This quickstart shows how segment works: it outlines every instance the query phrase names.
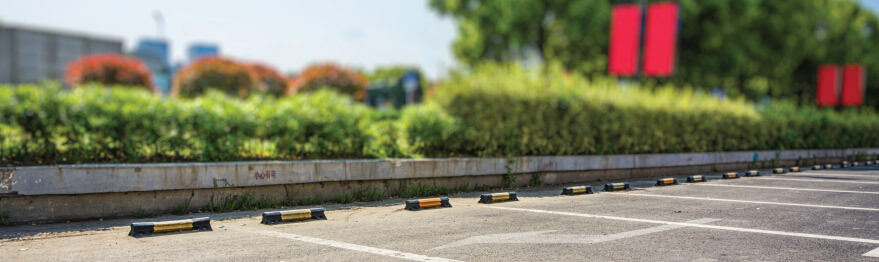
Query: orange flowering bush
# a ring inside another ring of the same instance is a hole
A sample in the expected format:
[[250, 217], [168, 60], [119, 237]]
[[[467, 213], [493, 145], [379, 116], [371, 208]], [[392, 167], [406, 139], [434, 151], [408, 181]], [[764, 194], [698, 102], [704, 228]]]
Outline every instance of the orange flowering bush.
[[272, 68], [268, 66], [256, 63], [254, 63], [249, 65], [254, 72], [261, 83], [263, 88], [266, 93], [277, 96], [282, 96], [285, 92], [288, 84], [287, 79]]
[[308, 66], [299, 76], [292, 80], [286, 91], [287, 95], [299, 92], [306, 92], [324, 88], [332, 88], [342, 93], [351, 95], [357, 99], [363, 99], [366, 93], [365, 90], [369, 83], [366, 77], [362, 74], [347, 68], [330, 63]]
[[151, 72], [142, 61], [132, 58], [117, 54], [95, 54], [83, 56], [69, 63], [66, 72], [64, 79], [67, 84], [73, 87], [87, 83], [98, 83], [106, 85], [115, 85], [138, 86], [154, 92], [156, 91], [151, 78]]
[[206, 57], [193, 62], [176, 73], [172, 90], [172, 95], [176, 97], [186, 97], [190, 98], [195, 97], [204, 93], [209, 89], [215, 89], [229, 95], [243, 98], [249, 96], [251, 92], [262, 90], [258, 76], [251, 67], [228, 59], [217, 57]]

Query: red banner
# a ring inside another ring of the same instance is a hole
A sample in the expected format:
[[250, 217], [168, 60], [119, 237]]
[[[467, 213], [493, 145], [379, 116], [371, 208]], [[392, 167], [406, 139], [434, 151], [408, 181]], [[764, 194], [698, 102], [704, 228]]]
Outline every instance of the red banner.
[[666, 77], [670, 76], [674, 73], [676, 60], [676, 52], [679, 22], [679, 5], [675, 2], [656, 2], [648, 4], [645, 28], [645, 35], [643, 61], [643, 71], [646, 76], [659, 77]]
[[621, 4], [614, 5], [612, 11], [610, 39], [608, 54], [609, 58], [608, 65], [608, 71], [610, 75], [625, 76], [633, 76], [637, 74], [638, 68], [638, 54], [640, 42], [642, 10], [639, 4]]
[[842, 88], [840, 100], [840, 104], [843, 106], [859, 106], [863, 104], [865, 89], [866, 74], [865, 67], [859, 64], [850, 64], [843, 67]]
[[840, 84], [840, 68], [836, 65], [823, 65], [818, 68], [817, 91], [817, 102], [818, 106], [836, 106], [838, 102], [838, 97], [837, 97]]

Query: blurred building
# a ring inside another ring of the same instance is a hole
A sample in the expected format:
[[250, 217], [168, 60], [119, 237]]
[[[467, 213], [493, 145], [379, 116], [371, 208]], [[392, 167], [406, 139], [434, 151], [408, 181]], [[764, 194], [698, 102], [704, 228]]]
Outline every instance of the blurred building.
[[193, 44], [189, 46], [188, 53], [188, 61], [191, 62], [203, 57], [214, 56], [219, 55], [219, 46], [212, 44], [199, 43], [197, 44]]
[[170, 48], [167, 40], [161, 39], [143, 39], [139, 41], [131, 55], [143, 61], [152, 73], [153, 82], [162, 93], [167, 93], [170, 91], [172, 76], [173, 78], [173, 69], [170, 63]]
[[0, 28], [0, 83], [31, 83], [43, 80], [62, 80], [66, 70], [67, 64], [83, 55], [98, 53], [122, 53], [122, 40], [109, 37], [105, 37], [82, 33], [17, 25], [3, 24]]

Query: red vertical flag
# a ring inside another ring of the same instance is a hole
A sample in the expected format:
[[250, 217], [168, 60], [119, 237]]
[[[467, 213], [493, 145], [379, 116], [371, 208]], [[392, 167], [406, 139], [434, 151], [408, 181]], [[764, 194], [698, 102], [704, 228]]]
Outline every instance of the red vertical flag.
[[843, 106], [859, 106], [863, 104], [865, 88], [866, 74], [864, 66], [859, 64], [850, 64], [843, 67], [842, 88], [840, 100], [840, 104]]
[[663, 77], [671, 76], [675, 69], [679, 19], [679, 5], [675, 2], [655, 2], [648, 5], [646, 18], [643, 63], [643, 71], [646, 76]]
[[818, 68], [817, 91], [816, 90], [817, 98], [817, 102], [818, 106], [836, 106], [838, 102], [838, 96], [837, 98], [840, 82], [840, 68], [836, 65], [823, 65]]
[[609, 51], [608, 72], [613, 75], [622, 76], [633, 76], [637, 74], [638, 59], [638, 55], [641, 33], [642, 8], [637, 4], [620, 4], [613, 6], [612, 15]]

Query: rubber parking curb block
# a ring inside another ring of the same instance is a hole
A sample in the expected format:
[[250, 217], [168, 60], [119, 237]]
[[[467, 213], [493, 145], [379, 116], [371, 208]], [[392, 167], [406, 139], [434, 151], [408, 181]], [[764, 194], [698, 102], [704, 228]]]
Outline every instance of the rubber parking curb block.
[[744, 176], [752, 177], [759, 176], [761, 175], [759, 171], [755, 170], [749, 170], [751, 171], [746, 171], [744, 174]]
[[871, 160], [867, 161], [865, 161], [865, 166], [872, 166], [874, 162]]
[[850, 163], [847, 161], [842, 161], [840, 164], [840, 168], [846, 168], [850, 167]]
[[482, 194], [478, 203], [482, 203], [489, 204], [496, 202], [511, 201], [518, 201], [517, 194], [516, 192], [505, 192], [501, 193]]
[[677, 179], [675, 178], [665, 178], [657, 180], [656, 185], [656, 186], [660, 186], [677, 185], [678, 183]]
[[612, 192], [616, 191], [621, 190], [627, 191], [631, 189], [629, 184], [628, 182], [625, 182], [621, 183], [613, 183], [605, 184], [603, 191]]
[[741, 177], [736, 173], [734, 172], [729, 172], [722, 175], [722, 179], [736, 179]]
[[786, 170], [783, 168], [775, 168], [774, 170], [773, 168], [773, 173], [776, 174], [781, 174], [786, 173]]
[[155, 233], [164, 233], [182, 231], [212, 231], [209, 217], [201, 217], [201, 218], [156, 222], [139, 222], [130, 224], [131, 229], [129, 233], [129, 236], [137, 237], [150, 236]]
[[278, 224], [281, 222], [290, 222], [306, 220], [310, 219], [321, 220], [326, 220], [325, 212], [325, 208], [313, 208], [309, 209], [300, 209], [294, 210], [278, 211], [264, 212], [262, 215], [262, 219], [261, 223], [269, 225]]
[[812, 170], [820, 170], [823, 168], [819, 165], [814, 165], [812, 168]]
[[592, 186], [585, 185], [587, 186], [582, 186], [568, 187], [564, 188], [561, 195], [569, 195], [588, 194], [594, 194], [594, 192]]
[[691, 176], [688, 176], [687, 178], [687, 182], [690, 183], [700, 182], [704, 182], [708, 181], [704, 176], [700, 175], [695, 175]]
[[437, 198], [421, 199], [405, 200], [405, 210], [416, 211], [427, 208], [446, 207], [452, 207], [449, 201], [448, 197], [441, 197]]
[[852, 162], [852, 167], [858, 167], [860, 166], [860, 162]]
[[800, 168], [798, 167], [792, 167], [788, 170], [791, 172], [801, 172]]
[[833, 169], [833, 165], [831, 164], [825, 164], [824, 167], [824, 169]]

